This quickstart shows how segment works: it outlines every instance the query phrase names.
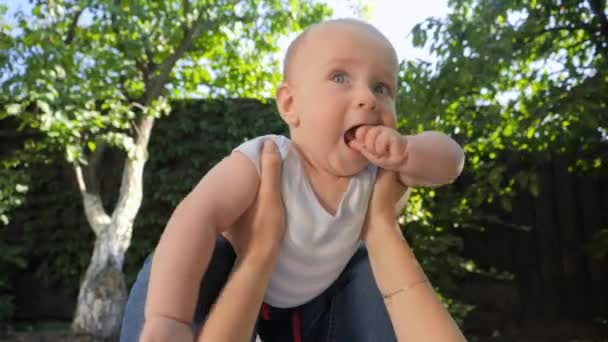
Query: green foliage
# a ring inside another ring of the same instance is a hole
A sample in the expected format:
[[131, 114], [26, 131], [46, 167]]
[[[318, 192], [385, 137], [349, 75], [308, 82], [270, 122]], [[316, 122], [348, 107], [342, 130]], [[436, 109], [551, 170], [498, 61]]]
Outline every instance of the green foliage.
[[459, 220], [452, 215], [458, 205], [456, 196], [447, 196], [448, 190], [442, 189], [442, 198], [436, 198], [439, 190], [425, 189], [420, 188], [413, 191], [403, 216], [400, 220], [405, 235], [413, 249], [421, 265], [435, 286], [443, 302], [457, 322], [461, 324], [472, 306], [458, 300], [459, 280], [463, 277], [465, 260], [460, 255], [463, 244], [462, 238], [454, 234], [453, 229], [458, 226]]
[[599, 231], [595, 234], [593, 238], [588, 244], [588, 249], [592, 256], [599, 259], [608, 257], [608, 229], [605, 228]]
[[[506, 150], [525, 152], [561, 151], [581, 149], [581, 159], [596, 159], [584, 153], [603, 140], [608, 120], [606, 116], [608, 64], [608, 23], [606, 19], [606, 9], [594, 10], [587, 1], [571, 1], [558, 5], [551, 1], [504, 1], [499, 4], [487, 2], [452, 1], [453, 11], [446, 20], [432, 19], [417, 26], [415, 35], [434, 36], [430, 46], [439, 59], [437, 66], [410, 63], [403, 80], [421, 96], [406, 101], [410, 105], [424, 105], [433, 112], [427, 119], [435, 119], [438, 126], [448, 128], [467, 142], [467, 151], [472, 157], [468, 166], [476, 169], [483, 166], [482, 157], [488, 157]], [[422, 77], [422, 84], [411, 84], [417, 77]], [[426, 39], [419, 38], [419, 45], [424, 44]]]
[[28, 176], [23, 170], [18, 167], [17, 163], [5, 159], [0, 166], [0, 329], [4, 327], [2, 322], [6, 322], [13, 315], [14, 307], [12, 291], [13, 287], [12, 280], [15, 274], [25, 267], [26, 263], [24, 247], [21, 245], [11, 245], [5, 236], [6, 235], [6, 227], [9, 223], [11, 218], [9, 216], [12, 211], [22, 205], [27, 194], [29, 181]]
[[9, 222], [9, 212], [14, 208], [22, 204], [23, 200], [28, 189], [28, 178], [26, 173], [15, 167], [15, 165], [9, 161], [4, 161], [0, 167], [0, 226], [6, 226]]
[[438, 59], [436, 64], [412, 61], [404, 63], [401, 76], [400, 125], [406, 131], [437, 129], [451, 134], [465, 146], [467, 162], [463, 178], [467, 184], [458, 202], [445, 202], [457, 205], [451, 215], [461, 225], [483, 221], [479, 208], [488, 203], [499, 202], [505, 211], [510, 211], [510, 202], [516, 191], [528, 191], [534, 195], [538, 193], [538, 166], [554, 155], [577, 152], [578, 160], [571, 166], [571, 171], [586, 172], [601, 172], [605, 167], [608, 117], [606, 111], [608, 96], [608, 25], [605, 8], [597, 10], [586, 1], [572, 1], [559, 5], [551, 1], [510, 1], [494, 2], [461, 0], [451, 2], [452, 11], [446, 19], [431, 18], [415, 27], [413, 36], [416, 44], [429, 46]]
[[11, 220], [5, 230], [0, 233], [0, 240], [7, 241], [21, 249], [28, 271], [34, 271], [40, 280], [48, 284], [58, 284], [71, 291], [76, 296], [75, 290], [83, 273], [87, 266], [93, 241], [93, 235], [82, 213], [82, 203], [77, 189], [68, 177], [72, 175], [68, 166], [60, 162], [50, 163], [39, 163], [31, 163], [27, 171], [28, 179], [28, 192], [24, 194], [22, 204], [11, 211]]
[[[55, 160], [64, 159], [77, 170], [80, 190], [96, 198], [101, 181], [97, 162], [107, 150], [122, 150], [121, 160], [136, 160], [140, 166], [148, 157], [148, 145], [154, 121], [170, 113], [169, 99], [196, 96], [238, 96], [261, 97], [269, 93], [278, 78], [278, 62], [272, 58], [279, 37], [318, 20], [329, 14], [328, 7], [310, 0], [296, 0], [287, 2], [280, 0], [196, 0], [151, 2], [142, 0], [123, 2], [104, 0], [87, 1], [73, 0], [36, 2], [30, 15], [17, 13], [17, 32], [7, 36], [8, 28], [0, 21], [0, 44], [8, 49], [0, 55], [0, 119], [18, 121], [18, 128], [36, 132], [16, 155], [32, 160], [41, 155]], [[40, 234], [35, 228], [49, 223], [35, 216], [22, 229], [27, 232], [24, 244], [35, 246], [34, 256], [41, 257], [38, 273], [44, 277], [60, 277], [61, 281], [73, 280], [82, 273], [83, 253], [91, 248], [90, 239], [79, 239], [69, 249], [54, 241], [57, 236]], [[140, 192], [122, 194], [130, 200], [128, 209], [117, 212], [116, 219], [131, 223], [139, 208]], [[109, 182], [115, 189], [106, 192], [105, 199], [112, 198], [95, 209], [106, 214], [104, 206], [115, 201], [114, 196], [122, 184], [117, 180]], [[115, 233], [116, 223], [94, 228]], [[117, 254], [123, 254], [128, 245], [122, 244]], [[139, 179], [124, 179], [136, 183], [141, 180], [141, 175], [135, 174]], [[81, 201], [71, 201], [68, 207], [73, 208]], [[82, 210], [70, 217], [83, 218]], [[2, 5], [0, 12], [2, 18], [6, 8]], [[52, 269], [61, 269], [57, 273], [46, 272]], [[37, 248], [41, 240], [46, 248]], [[114, 179], [123, 179], [113, 172]], [[30, 215], [37, 212], [30, 207]]]
[[14, 303], [14, 297], [12, 294], [12, 285], [11, 281], [17, 272], [26, 266], [25, 252], [22, 246], [16, 246], [8, 244], [4, 241], [0, 240], [0, 329], [3, 328], [3, 322], [7, 322], [12, 316], [15, 308]]
[[[606, 2], [570, 0], [558, 3], [551, 1], [488, 1], [450, 0], [451, 11], [447, 18], [431, 18], [415, 27], [412, 34], [415, 46], [427, 46], [438, 60], [433, 63], [418, 61], [406, 61], [402, 63], [399, 105], [400, 130], [409, 133], [436, 129], [450, 134], [464, 146], [467, 157], [464, 173], [454, 185], [434, 191], [416, 191], [411, 200], [418, 207], [407, 213], [406, 232], [415, 240], [428, 242], [416, 245], [423, 261], [432, 250], [445, 250], [439, 273], [451, 273], [456, 280], [463, 272], [484, 272], [471, 263], [456, 256], [460, 242], [458, 229], [486, 230], [490, 222], [513, 229], [515, 225], [498, 220], [487, 211], [488, 207], [498, 204], [504, 213], [511, 211], [511, 202], [517, 192], [526, 191], [537, 197], [539, 190], [539, 166], [554, 156], [576, 153], [577, 159], [570, 167], [571, 172], [598, 174], [605, 171], [608, 119], [606, 108], [608, 101], [608, 27]], [[597, 239], [593, 249], [600, 252], [608, 249], [605, 240]], [[440, 284], [449, 284], [448, 280], [440, 280]]]
[[[329, 15], [328, 7], [305, 0], [286, 3], [277, 0], [253, 1], [181, 1], [154, 3], [139, 1], [118, 4], [102, 0], [92, 2], [64, 1], [36, 4], [30, 17], [20, 12], [16, 17], [21, 34], [10, 38], [10, 63], [0, 64], [0, 105], [0, 119], [16, 121], [19, 128], [35, 132], [13, 157], [24, 165], [32, 161], [48, 163], [62, 159], [70, 163], [87, 165], [100, 146], [124, 150], [129, 158], [144, 157], [136, 153], [145, 151], [147, 141], [142, 137], [140, 124], [144, 118], [161, 118], [170, 111], [168, 97], [227, 95], [259, 96], [268, 92], [277, 79], [277, 61], [270, 58], [277, 51], [276, 42], [278, 37]], [[50, 262], [61, 268], [69, 263], [70, 255], [56, 255]], [[53, 273], [60, 279], [72, 279], [76, 274], [65, 271]], [[115, 192], [106, 191], [105, 204], [113, 204]], [[18, 189], [16, 183], [7, 184], [7, 191]], [[6, 211], [3, 201], [0, 205], [0, 216]], [[70, 208], [81, 201], [73, 199]], [[121, 185], [115, 181], [110, 183], [116, 188]], [[120, 174], [115, 172], [111, 176], [120, 179]], [[71, 272], [77, 272], [80, 268], [69, 268]], [[83, 258], [78, 257], [78, 266]]]
[[[261, 102], [253, 100], [206, 101], [182, 100], [170, 104], [174, 112], [168, 117], [158, 120], [154, 138], [149, 145], [150, 157], [144, 179], [144, 198], [140, 214], [135, 223], [132, 244], [125, 261], [125, 271], [129, 285], [133, 282], [143, 261], [153, 249], [169, 217], [177, 203], [187, 194], [210, 168], [246, 139], [265, 134], [286, 134], [287, 128], [280, 119], [273, 101]], [[79, 278], [86, 267], [94, 237], [80, 213], [82, 209], [77, 189], [66, 176], [70, 171], [67, 166], [55, 163], [36, 170], [26, 203], [15, 211], [15, 221], [21, 227], [22, 238], [19, 244], [26, 253], [29, 266], [45, 282], [59, 285], [75, 295]], [[457, 318], [462, 319], [470, 308], [454, 298], [458, 278], [462, 273], [461, 264], [465, 261], [457, 255], [463, 241], [450, 233], [451, 222], [445, 219], [447, 213], [438, 213], [438, 209], [455, 207], [444, 200], [428, 203], [434, 207], [424, 207], [420, 199], [435, 196], [435, 191], [419, 190], [413, 197], [404, 219], [407, 223], [405, 232], [422, 264], [442, 295], [443, 300]], [[121, 153], [115, 149], [105, 162], [102, 171], [111, 180], [119, 168]], [[113, 184], [109, 183], [103, 187], [103, 195], [111, 206]]]
[[[150, 158], [144, 178], [144, 198], [140, 215], [135, 223], [132, 245], [127, 254], [125, 270], [129, 284], [133, 282], [137, 272], [143, 261], [153, 249], [174, 207], [195, 185], [210, 168], [246, 139], [265, 134], [286, 134], [287, 128], [280, 119], [273, 101], [261, 102], [252, 100], [206, 101], [183, 100], [172, 103], [172, 115], [157, 122], [155, 138], [150, 145]], [[76, 295], [79, 276], [86, 268], [93, 237], [80, 213], [81, 206], [76, 189], [72, 184], [66, 192], [66, 184], [70, 184], [64, 167], [54, 166], [39, 170], [31, 186], [30, 197], [25, 206], [16, 211], [16, 222], [23, 226], [23, 239], [20, 243], [28, 253], [27, 259], [40, 278], [46, 282], [60, 285]], [[440, 201], [428, 203], [434, 207], [423, 207], [422, 198], [436, 196], [434, 191], [419, 190], [412, 198], [405, 217], [407, 221], [406, 235], [411, 242], [425, 269], [441, 293], [446, 304], [457, 318], [462, 319], [470, 308], [454, 298], [458, 278], [462, 273], [461, 264], [465, 261], [457, 255], [463, 241], [450, 233], [451, 222], [444, 218], [448, 215], [437, 211], [442, 208], [451, 208], [455, 205]], [[114, 151], [115, 156], [107, 159], [103, 172], [110, 175], [117, 172], [120, 155], [119, 151]], [[103, 196], [111, 200], [113, 184], [106, 184]]]
[[[245, 139], [264, 134], [284, 134], [288, 130], [280, 119], [273, 101], [263, 102], [252, 100], [209, 100], [205, 101], [181, 100], [171, 104], [173, 111], [172, 115], [158, 120], [155, 130], [155, 139], [149, 144], [150, 158], [144, 178], [144, 196], [141, 213], [135, 223], [132, 245], [126, 256], [125, 271], [130, 285], [144, 258], [152, 251], [174, 207], [194, 186], [208, 170]], [[29, 271], [36, 272], [37, 278], [45, 283], [59, 286], [76, 296], [80, 279], [88, 264], [94, 237], [82, 213], [82, 203], [69, 166], [56, 157], [47, 155], [54, 163], [32, 163], [30, 168], [29, 191], [25, 194], [24, 203], [11, 211], [12, 218], [8, 227], [15, 237], [13, 243], [21, 249]], [[102, 196], [110, 209], [116, 200], [115, 191], [124, 152], [114, 148], [105, 158], [100, 173], [104, 175], [101, 184]], [[3, 274], [14, 274], [17, 268], [12, 266], [12, 272]]]
[[[263, 1], [250, 1], [237, 3], [203, 1], [199, 4], [131, 2], [128, 6], [99, 0], [84, 7], [75, 2], [54, 2], [34, 8], [37, 25], [30, 25], [26, 17], [19, 17], [23, 35], [15, 38], [1, 34], [9, 30], [0, 23], [0, 40], [26, 67], [25, 71], [14, 67], [17, 63], [0, 63], [0, 72], [11, 77], [1, 80], [0, 103], [6, 103], [0, 117], [9, 116], [43, 134], [30, 138], [30, 149], [50, 158], [58, 151], [69, 161], [82, 161], [103, 143], [130, 153], [137, 134], [132, 124], [144, 117], [160, 117], [149, 150], [148, 170], [144, 179], [144, 201], [125, 266], [131, 282], [144, 257], [150, 253], [174, 206], [213, 165], [247, 137], [285, 131], [271, 103], [262, 105], [253, 101], [184, 101], [168, 103], [167, 97], [186, 98], [193, 96], [264, 96], [277, 80], [276, 61], [269, 59], [278, 35], [306, 25], [328, 14], [326, 7], [303, 2]], [[438, 62], [404, 61], [400, 72], [401, 89], [398, 106], [400, 131], [411, 133], [432, 129], [447, 132], [464, 145], [468, 160], [462, 178], [449, 187], [415, 190], [402, 222], [405, 234], [453, 315], [462, 319], [471, 308], [455, 299], [458, 281], [467, 271], [503, 277], [501, 270], [481, 270], [475, 263], [458, 256], [462, 248], [461, 229], [486, 230], [490, 221], [513, 229], [511, 224], [496, 219], [487, 208], [497, 206], [509, 213], [515, 193], [525, 191], [537, 196], [539, 191], [538, 166], [553, 156], [576, 153], [578, 160], [571, 165], [572, 172], [599, 173], [606, 171], [608, 80], [608, 21], [601, 1], [487, 1], [453, 0], [448, 18], [432, 18], [413, 29], [414, 44], [430, 46]], [[36, 177], [28, 196], [36, 194], [36, 200], [15, 211], [15, 220], [23, 224], [22, 250], [41, 275], [57, 275], [47, 280], [73, 287], [85, 266], [93, 237], [83, 220], [76, 188], [68, 195], [58, 189], [68, 183], [52, 183], [48, 178]], [[187, 36], [187, 27], [203, 15], [212, 18], [166, 74], [163, 67]], [[1, 177], [13, 186], [2, 187], [1, 214], [15, 205], [14, 195], [20, 195], [13, 179]], [[605, 229], [589, 242], [589, 251], [602, 258], [608, 249]], [[104, 172], [116, 179], [123, 154], [113, 150], [115, 158]], [[115, 196], [116, 180], [108, 180], [102, 193], [110, 208]], [[92, 18], [88, 25], [76, 20], [84, 13]], [[9, 58], [0, 48], [0, 62]], [[164, 116], [172, 106], [171, 119]], [[193, 6], [187, 12], [182, 4]]]
[[87, 158], [101, 143], [124, 149], [132, 158], [138, 136], [136, 122], [143, 117], [159, 117], [169, 112], [167, 97], [222, 95], [257, 97], [268, 94], [277, 80], [278, 62], [271, 57], [277, 50], [276, 42], [278, 37], [316, 21], [330, 13], [326, 6], [306, 0], [285, 2], [277, 0], [220, 1], [182, 1], [164, 2], [132, 1], [127, 3], [100, 0], [92, 2], [62, 1], [36, 4], [30, 16], [21, 13], [16, 16], [21, 34], [11, 38], [10, 63], [0, 64], [0, 71], [7, 78], [0, 80], [0, 102], [5, 104], [0, 116], [15, 116], [23, 125], [43, 132], [43, 139], [35, 142], [49, 148], [62, 150], [68, 162], [87, 163]]
[[5, 22], [5, 16], [8, 8], [5, 4], [0, 4], [0, 66], [5, 65], [8, 61], [8, 52], [12, 45], [12, 40], [9, 34], [12, 28], [9, 24]]

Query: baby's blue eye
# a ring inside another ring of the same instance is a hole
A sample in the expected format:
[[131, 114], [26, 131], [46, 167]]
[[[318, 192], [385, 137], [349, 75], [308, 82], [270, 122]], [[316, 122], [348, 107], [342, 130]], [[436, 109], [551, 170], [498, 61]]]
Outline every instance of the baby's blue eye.
[[346, 76], [342, 73], [337, 73], [332, 76], [332, 80], [337, 83], [345, 83], [346, 81]]
[[389, 87], [385, 84], [384, 83], [380, 83], [375, 87], [374, 91], [379, 93], [383, 95], [390, 95], [390, 91]]

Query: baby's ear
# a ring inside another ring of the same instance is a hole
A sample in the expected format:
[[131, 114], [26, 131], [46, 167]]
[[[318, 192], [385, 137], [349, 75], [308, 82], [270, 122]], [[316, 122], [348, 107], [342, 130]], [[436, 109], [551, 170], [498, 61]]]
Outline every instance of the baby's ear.
[[289, 85], [285, 82], [281, 82], [277, 89], [276, 94], [276, 102], [278, 110], [283, 120], [291, 127], [296, 127], [300, 124], [299, 116], [296, 114], [294, 106], [294, 96], [292, 90]]

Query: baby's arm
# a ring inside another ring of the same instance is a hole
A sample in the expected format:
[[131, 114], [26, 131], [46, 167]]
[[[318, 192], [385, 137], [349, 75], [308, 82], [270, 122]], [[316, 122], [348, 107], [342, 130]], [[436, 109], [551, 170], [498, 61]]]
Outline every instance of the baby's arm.
[[236, 152], [224, 159], [208, 172], [190, 194], [185, 197], [175, 210], [167, 225], [154, 254], [145, 311], [146, 320], [157, 315], [188, 323], [192, 321], [199, 291], [200, 282], [210, 260], [217, 235], [232, 225], [252, 203], [255, 197], [259, 182], [259, 175], [253, 163], [243, 154]]
[[429, 131], [409, 136], [403, 136], [393, 128], [382, 126], [361, 126], [355, 134], [355, 138], [349, 144], [363, 155], [372, 163], [384, 169], [399, 172], [402, 183], [408, 187], [440, 185], [451, 183], [458, 177], [462, 170], [464, 163], [464, 153], [461, 147], [450, 137], [442, 133]]
[[419, 134], [403, 137], [406, 141], [406, 159], [399, 170], [400, 174], [400, 178], [404, 185], [413, 186], [427, 186], [448, 184], [454, 181], [460, 174], [464, 165], [464, 152], [460, 146], [451, 138], [443, 133], [431, 131], [427, 131]]

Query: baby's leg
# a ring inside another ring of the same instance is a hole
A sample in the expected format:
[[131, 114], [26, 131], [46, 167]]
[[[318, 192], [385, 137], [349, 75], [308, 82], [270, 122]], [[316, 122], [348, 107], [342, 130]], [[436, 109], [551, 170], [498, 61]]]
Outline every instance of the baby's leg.
[[331, 341], [355, 341], [365, 342], [380, 341], [385, 342], [396, 341], [396, 337], [380, 292], [373, 276], [366, 248], [362, 245], [350, 261], [340, 278], [347, 277], [345, 286], [339, 290], [333, 299], [331, 307], [330, 329]]
[[[208, 268], [201, 285], [198, 302], [196, 309], [193, 327], [197, 331], [201, 325], [226, 282], [233, 266], [236, 256], [234, 250], [228, 241], [222, 237], [218, 237], [216, 241], [214, 252]], [[131, 290], [125, 310], [121, 331], [120, 342], [137, 342], [144, 323], [144, 311], [150, 273], [152, 256], [149, 256], [139, 273], [136, 281]]]

